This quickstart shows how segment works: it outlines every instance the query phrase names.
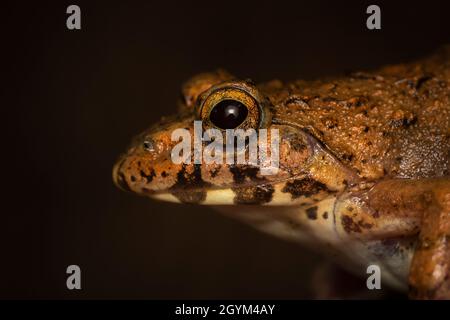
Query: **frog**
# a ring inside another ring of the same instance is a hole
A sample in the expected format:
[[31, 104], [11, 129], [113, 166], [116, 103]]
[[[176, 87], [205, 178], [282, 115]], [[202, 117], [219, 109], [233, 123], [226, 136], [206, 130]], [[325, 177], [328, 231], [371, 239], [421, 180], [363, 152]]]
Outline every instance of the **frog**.
[[[406, 293], [410, 299], [450, 299], [450, 46], [444, 46], [428, 56], [416, 60], [383, 66], [375, 70], [360, 71], [310, 80], [297, 80], [286, 82], [274, 80], [256, 84], [251, 80], [239, 78], [222, 69], [196, 75], [182, 85], [177, 114], [164, 117], [134, 138], [128, 148], [118, 159], [113, 168], [113, 182], [122, 190], [153, 199], [189, 205], [206, 205], [265, 233], [312, 248], [355, 274], [365, 274], [368, 266], [379, 266], [382, 283]], [[204, 130], [214, 128], [222, 132], [231, 129], [276, 129], [279, 136], [278, 151], [278, 168], [274, 174], [262, 174], [260, 164], [216, 162], [173, 162], [172, 151], [179, 141], [172, 139], [174, 130], [181, 128], [193, 134], [195, 121], [201, 121]]]

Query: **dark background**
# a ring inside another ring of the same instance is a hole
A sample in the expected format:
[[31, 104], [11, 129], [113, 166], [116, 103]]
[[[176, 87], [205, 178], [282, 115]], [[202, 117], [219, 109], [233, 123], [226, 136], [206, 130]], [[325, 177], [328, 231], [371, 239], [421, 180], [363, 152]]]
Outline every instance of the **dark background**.
[[[181, 83], [196, 73], [222, 67], [239, 76], [256, 80], [312, 78], [412, 59], [431, 52], [440, 45], [449, 41], [449, 6], [443, 1], [408, 1], [374, 2], [382, 7], [382, 30], [370, 31], [365, 27], [367, 2], [334, 1], [273, 1], [216, 1], [100, 2], [60, 1], [52, 4], [41, 1], [18, 5], [3, 5], [1, 17], [3, 65], [2, 106], [3, 133], [1, 265], [0, 298], [311, 298], [310, 282], [315, 268], [322, 260], [322, 256], [292, 244], [266, 236], [214, 212], [208, 208], [161, 203], [123, 193], [114, 187], [111, 180], [112, 165], [132, 137], [162, 116], [175, 112]], [[65, 269], [70, 263], [82, 267], [82, 291], [68, 291], [65, 286]], [[79, 4], [82, 12], [82, 31], [70, 31], [65, 28], [66, 9], [69, 4]]]

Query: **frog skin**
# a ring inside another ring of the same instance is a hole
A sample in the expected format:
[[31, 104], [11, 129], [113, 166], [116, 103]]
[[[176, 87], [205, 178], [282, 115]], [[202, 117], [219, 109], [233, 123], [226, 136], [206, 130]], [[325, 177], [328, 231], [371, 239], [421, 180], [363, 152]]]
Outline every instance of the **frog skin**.
[[[327, 255], [356, 274], [367, 276], [367, 265], [380, 266], [382, 283], [408, 292], [412, 299], [450, 299], [450, 45], [428, 57], [418, 61], [384, 67], [376, 71], [351, 73], [345, 76], [311, 81], [300, 80], [287, 83], [276, 80], [257, 85], [249, 80], [240, 80], [222, 70], [197, 75], [184, 84], [177, 115], [165, 118], [135, 138], [126, 152], [118, 160], [113, 169], [113, 181], [121, 189], [160, 200], [191, 204], [208, 205], [270, 234], [307, 245]], [[231, 125], [211, 120], [211, 111], [223, 100], [241, 103], [247, 110], [247, 117], [237, 128], [263, 128], [279, 130], [279, 171], [272, 175], [262, 175], [259, 167], [246, 164], [190, 163], [175, 164], [171, 158], [171, 150], [179, 141], [171, 141], [171, 133], [178, 128], [185, 128], [193, 134], [193, 120], [202, 120], [204, 129], [215, 127], [223, 129]]]

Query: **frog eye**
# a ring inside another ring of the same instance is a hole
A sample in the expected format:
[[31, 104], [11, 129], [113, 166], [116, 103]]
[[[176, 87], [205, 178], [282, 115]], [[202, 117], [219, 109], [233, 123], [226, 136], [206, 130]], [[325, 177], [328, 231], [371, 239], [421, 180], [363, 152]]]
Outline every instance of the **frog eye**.
[[263, 120], [267, 118], [265, 110], [262, 105], [261, 101], [263, 100], [254, 87], [246, 82], [227, 82], [215, 87], [202, 94], [199, 100], [199, 116], [206, 127], [211, 126], [222, 130], [239, 128], [244, 129], [252, 128], [256, 129], [262, 126]]
[[213, 125], [222, 129], [232, 129], [237, 127], [244, 122], [248, 114], [248, 110], [246, 106], [240, 102], [236, 100], [223, 100], [216, 104], [211, 110], [209, 118]]

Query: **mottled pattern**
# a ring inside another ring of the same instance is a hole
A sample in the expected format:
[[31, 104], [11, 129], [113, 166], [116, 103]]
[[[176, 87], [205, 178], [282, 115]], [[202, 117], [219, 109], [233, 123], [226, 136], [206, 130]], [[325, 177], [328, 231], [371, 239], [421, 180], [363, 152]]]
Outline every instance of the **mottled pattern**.
[[[354, 72], [344, 76], [311, 81], [300, 80], [287, 83], [277, 80], [257, 85], [247, 80], [241, 81], [224, 71], [205, 73], [194, 77], [183, 86], [178, 115], [166, 117], [135, 138], [127, 151], [116, 163], [113, 174], [116, 185], [124, 190], [164, 200], [191, 204], [228, 205], [232, 214], [261, 230], [289, 240], [309, 243], [337, 258], [346, 258], [345, 263], [363, 271], [370, 262], [382, 267], [383, 281], [400, 289], [410, 285], [410, 296], [414, 298], [450, 298], [450, 195], [450, 46], [427, 58], [416, 62], [385, 67], [373, 72]], [[172, 141], [171, 133], [182, 127], [194, 135], [193, 120], [203, 120], [203, 130], [211, 127], [210, 112], [221, 99], [234, 98], [247, 107], [249, 116], [242, 122], [243, 128], [279, 130], [279, 171], [273, 175], [262, 175], [258, 167], [239, 164], [193, 164], [193, 143], [188, 163], [173, 163], [170, 153], [179, 141]]]
[[316, 220], [317, 218], [317, 211], [318, 207], [316, 206], [312, 206], [314, 207], [307, 208], [306, 211], [307, 217], [311, 220]]
[[[177, 183], [170, 188], [173, 195], [177, 197], [181, 202], [186, 203], [200, 203], [206, 199], [206, 188], [210, 186], [208, 183], [204, 182], [201, 176], [201, 165], [194, 165], [194, 170], [190, 173], [186, 171], [186, 167], [187, 166], [183, 165], [181, 170], [177, 176]], [[190, 187], [195, 187], [196, 189], [200, 189], [199, 191], [195, 190], [193, 191], [184, 189]]]
[[292, 182], [288, 182], [282, 191], [291, 194], [293, 199], [300, 197], [300, 196], [309, 197], [316, 194], [321, 191], [326, 191], [327, 187], [324, 184], [314, 180], [314, 179], [307, 177], [306, 178], [293, 180]]
[[362, 232], [362, 229], [369, 229], [374, 226], [373, 225], [369, 223], [367, 223], [361, 220], [356, 220], [359, 218], [350, 217], [352, 216], [343, 215], [341, 218], [342, 224], [345, 231], [349, 233], [358, 233]]
[[370, 179], [377, 179], [387, 174], [391, 176], [412, 177], [439, 176], [448, 175], [450, 164], [449, 160], [450, 140], [450, 110], [449, 81], [450, 75], [449, 46], [431, 58], [418, 63], [400, 65], [384, 68], [372, 73], [353, 73], [346, 77], [314, 81], [297, 81], [285, 84], [277, 82], [261, 86], [272, 99], [276, 113], [275, 118], [306, 128], [328, 147], [342, 162], [354, 168], [363, 177]]

